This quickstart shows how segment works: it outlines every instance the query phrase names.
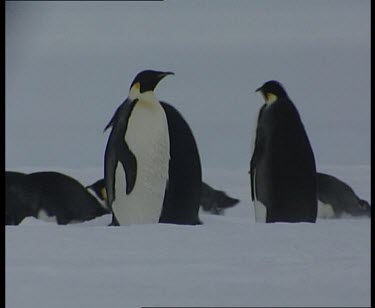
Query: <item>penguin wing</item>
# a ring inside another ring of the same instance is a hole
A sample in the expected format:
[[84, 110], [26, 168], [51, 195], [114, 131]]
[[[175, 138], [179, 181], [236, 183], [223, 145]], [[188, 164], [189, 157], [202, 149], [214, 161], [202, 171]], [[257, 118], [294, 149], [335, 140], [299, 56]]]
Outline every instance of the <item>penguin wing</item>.
[[104, 132], [109, 128], [113, 126], [113, 124], [117, 122], [119, 115], [122, 109], [123, 108], [124, 108], [126, 101], [124, 101], [123, 104], [120, 105], [116, 110], [114, 114], [109, 122], [106, 126], [103, 131]]
[[124, 138], [128, 123], [128, 120], [131, 113], [137, 100], [132, 101], [126, 100], [116, 111], [106, 128], [112, 126], [112, 130], [109, 137], [105, 151], [104, 168], [104, 174], [105, 186], [107, 193], [107, 204], [110, 209], [115, 197], [115, 179], [116, 169], [118, 166], [118, 162], [120, 162], [125, 171], [126, 179], [126, 193], [129, 194], [134, 188], [137, 171], [137, 164], [136, 159], [126, 143]]
[[266, 106], [265, 103], [262, 108], [260, 110], [258, 118], [258, 126], [257, 124], [255, 143], [253, 154], [250, 163], [250, 169], [251, 191], [251, 197], [253, 201], [255, 198], [255, 171], [257, 162], [261, 156], [263, 151], [264, 146], [264, 135], [262, 131], [261, 127], [259, 127], [259, 123], [263, 112]]
[[123, 141], [121, 145], [122, 146], [120, 150], [119, 156], [119, 160], [121, 163], [125, 171], [126, 179], [126, 194], [129, 195], [134, 188], [136, 179], [137, 171], [137, 161], [135, 156], [131, 150], [129, 148], [125, 141]]

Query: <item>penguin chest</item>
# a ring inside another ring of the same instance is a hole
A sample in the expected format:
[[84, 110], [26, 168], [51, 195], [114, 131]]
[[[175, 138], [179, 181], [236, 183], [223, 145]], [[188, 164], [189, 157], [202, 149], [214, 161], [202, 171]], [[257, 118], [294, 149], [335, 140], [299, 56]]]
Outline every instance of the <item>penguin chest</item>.
[[137, 160], [137, 172], [135, 184], [133, 191], [128, 195], [121, 193], [126, 199], [121, 206], [122, 208], [117, 218], [121, 224], [129, 224], [158, 223], [162, 209], [168, 176], [170, 153], [170, 146], [167, 119], [164, 110], [158, 101], [144, 101], [140, 100], [135, 105], [128, 122], [128, 126], [125, 135], [125, 141]]

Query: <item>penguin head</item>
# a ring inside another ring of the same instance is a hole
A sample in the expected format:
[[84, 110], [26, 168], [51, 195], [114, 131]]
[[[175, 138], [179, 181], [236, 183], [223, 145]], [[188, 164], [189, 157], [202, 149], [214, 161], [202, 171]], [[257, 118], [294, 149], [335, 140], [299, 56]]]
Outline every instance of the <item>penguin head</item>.
[[103, 207], [107, 208], [106, 204], [107, 196], [104, 179], [100, 179], [91, 185], [86, 187], [86, 189], [92, 191], [95, 195], [98, 200], [99, 200]]
[[371, 207], [369, 203], [366, 200], [360, 199], [358, 201], [358, 209], [359, 215], [364, 215], [370, 217], [371, 217]]
[[255, 92], [261, 92], [266, 104], [271, 104], [280, 98], [284, 98], [287, 97], [287, 94], [283, 87], [278, 81], [273, 80], [269, 81], [268, 81], [258, 88]]
[[165, 76], [170, 75], [174, 75], [174, 73], [172, 72], [166, 72], [150, 70], [145, 70], [137, 74], [130, 87], [130, 93], [132, 93], [135, 97], [140, 94], [151, 91], [155, 91], [154, 90], [157, 85]]

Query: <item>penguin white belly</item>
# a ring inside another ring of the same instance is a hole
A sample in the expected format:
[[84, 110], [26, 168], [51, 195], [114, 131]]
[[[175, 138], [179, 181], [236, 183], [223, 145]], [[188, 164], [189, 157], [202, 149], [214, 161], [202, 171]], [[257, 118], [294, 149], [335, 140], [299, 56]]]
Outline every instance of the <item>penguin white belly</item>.
[[254, 202], [254, 203], [255, 221], [265, 223], [266, 221], [267, 210], [265, 205], [261, 202], [260, 201], [255, 199]]
[[336, 216], [334, 211], [331, 205], [327, 203], [324, 203], [319, 200], [318, 201], [318, 207], [317, 218], [324, 219], [328, 219], [335, 218]]
[[46, 211], [42, 209], [40, 210], [39, 210], [37, 215], [37, 219], [47, 222], [50, 222], [57, 223], [57, 221], [56, 216], [52, 216], [48, 215]]
[[170, 153], [170, 148], [168, 127], [167, 120], [164, 110], [158, 101], [148, 101], [140, 100], [135, 105], [128, 122], [127, 130], [125, 136], [125, 140], [129, 148], [135, 156], [137, 161], [137, 172], [134, 189], [126, 196], [125, 187], [125, 174], [121, 164], [118, 164], [116, 171], [116, 197], [113, 204], [113, 209], [116, 217], [120, 225], [139, 224], [158, 223], [162, 209], [168, 176]]

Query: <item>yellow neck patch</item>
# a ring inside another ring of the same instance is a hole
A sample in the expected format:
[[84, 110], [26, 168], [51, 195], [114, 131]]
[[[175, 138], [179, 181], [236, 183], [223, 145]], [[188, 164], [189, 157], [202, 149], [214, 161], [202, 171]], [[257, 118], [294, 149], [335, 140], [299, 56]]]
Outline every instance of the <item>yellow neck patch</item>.
[[139, 91], [140, 89], [140, 83], [138, 82], [134, 84], [132, 88], [132, 89], [137, 90]]
[[107, 200], [107, 196], [106, 189], [104, 188], [102, 188], [100, 192], [101, 194], [101, 198], [102, 196], [103, 200]]
[[134, 84], [131, 88], [129, 92], [129, 98], [132, 100], [139, 97], [140, 93], [140, 83], [138, 82]]
[[269, 93], [267, 93], [263, 96], [265, 97], [265, 101], [267, 104], [271, 104], [275, 102], [278, 98], [275, 94]]

